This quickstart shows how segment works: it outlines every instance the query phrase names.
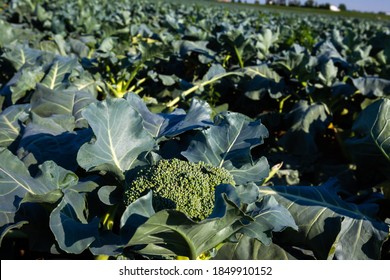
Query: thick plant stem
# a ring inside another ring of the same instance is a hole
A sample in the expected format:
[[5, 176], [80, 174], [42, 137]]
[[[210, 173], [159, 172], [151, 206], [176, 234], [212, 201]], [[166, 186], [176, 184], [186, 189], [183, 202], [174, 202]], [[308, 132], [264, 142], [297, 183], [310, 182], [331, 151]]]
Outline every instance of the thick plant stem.
[[[115, 214], [116, 214], [118, 207], [118, 205], [114, 205], [112, 206], [111, 206], [107, 213], [104, 216], [102, 221], [102, 225], [104, 230], [112, 230], [114, 225]], [[97, 260], [108, 260], [110, 256], [106, 255], [98, 255], [94, 258]]]
[[240, 68], [244, 68], [244, 63], [237, 47], [235, 46], [234, 45], [234, 50], [238, 60]]
[[172, 107], [176, 105], [180, 100], [180, 98], [184, 98], [190, 94], [194, 92], [200, 88], [207, 85], [211, 84], [225, 77], [232, 75], [242, 75], [242, 73], [238, 72], [228, 72], [230, 73], [225, 73], [218, 75], [215, 77], [209, 80], [196, 85], [189, 89], [183, 92], [182, 94], [166, 104], [166, 107]]
[[268, 176], [264, 181], [263, 184], [265, 184], [274, 177], [281, 168], [283, 164], [283, 162], [278, 164], [277, 164], [272, 167], [270, 172]]

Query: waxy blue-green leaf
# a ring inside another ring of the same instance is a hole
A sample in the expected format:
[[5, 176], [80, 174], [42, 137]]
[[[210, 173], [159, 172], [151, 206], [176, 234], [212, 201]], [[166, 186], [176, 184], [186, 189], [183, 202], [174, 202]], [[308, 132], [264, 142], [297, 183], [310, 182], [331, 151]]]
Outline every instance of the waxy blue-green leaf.
[[88, 171], [99, 170], [110, 171], [117, 175], [119, 178], [124, 179], [124, 172], [136, 166], [139, 162], [139, 157], [142, 153], [151, 151], [154, 147], [155, 143], [151, 135], [144, 129], [142, 117], [139, 114], [130, 104], [127, 100], [121, 99], [110, 99], [102, 102], [94, 103], [90, 105], [83, 111], [82, 115], [86, 119], [93, 130], [96, 137], [96, 141], [92, 143], [86, 143], [80, 149], [77, 156], [77, 160], [80, 166]]
[[[40, 173], [34, 178], [30, 175], [25, 165], [19, 159], [4, 148], [0, 148], [0, 227], [1, 239], [10, 229], [20, 227], [25, 224], [29, 223], [30, 212], [26, 217], [18, 212], [25, 205], [33, 203], [37, 204], [44, 203], [56, 203], [63, 195], [63, 190], [75, 186], [78, 182], [78, 178], [75, 174], [64, 169], [58, 166], [53, 162], [49, 161], [40, 166]], [[45, 217], [41, 217], [43, 220]]]
[[72, 187], [76, 186], [79, 182], [78, 176], [74, 173], [70, 171], [65, 169], [58, 165], [53, 161], [46, 161], [39, 166], [40, 172], [38, 175], [40, 180], [45, 184], [50, 185], [59, 189], [63, 190]]
[[39, 40], [41, 37], [43, 35], [31, 29], [27, 29], [25, 25], [26, 24], [18, 24], [7, 22], [7, 20], [5, 19], [1, 19], [0, 22], [0, 34], [2, 34], [1, 38], [0, 39], [0, 47], [2, 48], [6, 47], [10, 48], [10, 46], [14, 46], [16, 41], [17, 42], [23, 42], [27, 37], [31, 40]]
[[145, 223], [149, 218], [155, 214], [155, 211], [153, 207], [152, 200], [152, 190], [145, 195], [139, 198], [128, 206], [126, 208], [121, 217], [120, 224], [122, 240], [124, 240], [124, 243], [127, 243], [133, 235], [139, 226]]
[[99, 219], [95, 217], [89, 221], [87, 216], [85, 195], [72, 190], [65, 192], [64, 196], [62, 200], [50, 215], [50, 227], [60, 248], [66, 252], [76, 254], [82, 253], [95, 239], [98, 234]]
[[95, 236], [95, 240], [92, 243], [88, 248], [91, 252], [92, 254], [96, 256], [100, 255], [107, 256], [117, 256], [122, 254], [123, 250], [124, 242], [122, 242], [121, 237], [113, 232], [114, 231], [102, 231], [104, 232], [99, 232], [99, 235]]
[[41, 81], [45, 74], [43, 68], [38, 66], [28, 66], [23, 67], [12, 77], [1, 91], [0, 94], [7, 97], [9, 103], [14, 104], [19, 100], [25, 97], [28, 92], [29, 91], [34, 89], [37, 83]]
[[215, 207], [209, 218], [223, 217], [225, 214], [227, 204], [221, 198], [224, 193], [229, 197], [229, 201], [237, 207], [242, 207], [246, 215], [250, 216], [254, 220], [250, 223], [245, 225], [239, 232], [251, 237], [255, 238], [264, 244], [268, 246], [272, 243], [272, 232], [280, 232], [289, 227], [296, 230], [297, 228], [293, 218], [287, 209], [277, 203], [277, 201], [272, 197], [264, 197], [259, 200], [259, 187], [253, 183], [248, 183], [248, 184], [235, 187], [224, 184], [218, 186], [215, 192], [216, 196]]
[[[152, 205], [152, 195], [150, 191], [149, 193], [141, 197], [129, 205], [122, 214], [120, 221], [120, 232], [119, 234], [109, 231], [100, 232], [89, 248], [94, 255], [100, 255], [117, 256], [123, 253], [123, 248], [128, 242], [138, 227], [147, 221], [155, 212]], [[107, 186], [106, 190], [112, 189], [112, 186]], [[102, 199], [101, 195], [98, 196]]]
[[30, 48], [31, 47], [21, 45], [19, 44], [10, 44], [7, 49], [2, 56], [10, 62], [13, 66], [15, 70], [19, 70], [23, 65], [27, 64], [31, 65], [35, 65], [35, 64], [37, 60], [42, 54], [42, 52], [38, 50]]
[[0, 212], [16, 212], [19, 208], [21, 202], [27, 193], [36, 194], [44, 194], [53, 190], [50, 185], [46, 185], [41, 181], [32, 178], [25, 165], [14, 155], [8, 150], [4, 148], [0, 148]]
[[36, 89], [31, 99], [31, 111], [37, 114], [42, 117], [49, 117], [53, 115], [65, 115], [72, 116], [72, 113], [74, 105], [75, 93], [73, 92], [68, 92], [60, 91], [48, 88], [45, 84], [37, 84]]
[[269, 246], [265, 245], [256, 239], [245, 235], [240, 235], [237, 242], [228, 242], [223, 245], [218, 251], [216, 256], [211, 259], [216, 260], [296, 260], [297, 258], [292, 255], [284, 249], [275, 243], [271, 243]]
[[62, 195], [61, 190], [76, 185], [78, 182], [78, 177], [73, 173], [60, 167], [52, 161], [47, 161], [39, 167], [39, 173], [36, 177], [32, 177], [24, 164], [15, 156], [6, 149], [1, 148], [0, 153], [1, 157], [0, 164], [0, 187], [1, 185], [0, 200], [1, 204], [0, 211], [7, 212], [16, 212], [19, 208], [20, 204], [26, 202], [44, 202], [53, 203], [59, 199]]
[[234, 187], [235, 191], [239, 197], [241, 201], [241, 203], [247, 204], [251, 204], [256, 202], [257, 200], [258, 202], [259, 194], [258, 190], [259, 186], [252, 182], [249, 183], [244, 185], [238, 185]]
[[243, 70], [244, 73], [252, 78], [258, 77], [262, 77], [264, 79], [271, 80], [275, 82], [275, 83], [279, 83], [281, 81], [282, 77], [276, 72], [269, 67], [268, 64], [264, 63], [256, 66], [245, 67]]
[[101, 202], [105, 203], [104, 204], [112, 206], [118, 203], [120, 203], [121, 200], [117, 198], [117, 193], [120, 192], [121, 195], [122, 193], [121, 191], [118, 191], [119, 187], [115, 186], [107, 185], [109, 186], [104, 186], [99, 188], [98, 192], [98, 196]]
[[259, 50], [257, 56], [261, 59], [263, 59], [267, 57], [270, 53], [270, 48], [271, 48], [273, 44], [277, 42], [279, 38], [279, 29], [277, 32], [273, 32], [271, 29], [267, 28], [261, 33], [255, 35], [256, 41], [256, 43], [255, 48]]
[[77, 65], [77, 59], [69, 57], [63, 57], [57, 56], [53, 61], [48, 72], [44, 78], [41, 83], [48, 88], [53, 90], [56, 89], [61, 89], [65, 88], [68, 82], [67, 80], [72, 71]]
[[89, 92], [83, 91], [76, 91], [73, 105], [74, 104], [73, 108], [72, 113], [75, 119], [75, 126], [78, 128], [84, 128], [88, 127], [88, 123], [87, 122], [82, 115], [82, 111], [83, 111], [85, 107], [92, 103], [96, 100]]
[[[375, 120], [370, 130], [370, 134], [374, 142], [385, 157], [390, 161], [390, 99], [383, 99], [377, 102], [379, 106]], [[378, 106], [373, 104], [373, 108]]]
[[39, 180], [42, 184], [50, 186], [50, 191], [43, 194], [29, 193], [31, 192], [26, 193], [21, 203], [29, 202], [40, 203], [54, 203], [60, 199], [63, 195], [64, 190], [76, 186], [78, 183], [79, 178], [76, 174], [59, 166], [53, 161], [46, 161], [41, 165], [39, 167], [39, 172], [35, 179]]
[[354, 86], [364, 95], [370, 97], [378, 97], [389, 96], [390, 94], [390, 80], [383, 79], [376, 77], [359, 77], [361, 78], [352, 79]]
[[348, 63], [345, 58], [345, 57], [342, 56], [333, 43], [327, 40], [320, 43], [316, 52], [316, 54], [320, 63], [325, 63], [330, 59], [334, 62], [340, 63], [344, 67], [348, 67]]
[[268, 196], [269, 197], [264, 197], [258, 201], [249, 205], [246, 209], [246, 213], [251, 216], [254, 220], [254, 222], [243, 228], [240, 232], [248, 236], [255, 238], [260, 241], [264, 244], [268, 246], [272, 243], [272, 232], [280, 232], [289, 227], [293, 229], [297, 230], [298, 228], [293, 218], [288, 210], [277, 202], [274, 197]]
[[371, 180], [378, 170], [384, 175], [388, 177], [390, 169], [390, 99], [380, 99], [367, 107], [359, 115], [353, 125], [352, 129], [355, 133], [356, 136], [350, 138], [345, 141], [347, 149], [358, 166], [365, 170], [369, 170], [374, 173], [369, 175]]
[[[390, 234], [389, 227], [386, 232], [386, 224], [380, 225], [380, 222], [374, 221], [376, 220], [369, 221], [365, 219], [356, 219], [352, 217], [344, 217], [341, 223], [341, 229], [333, 245], [329, 259], [347, 260], [356, 259], [380, 259], [381, 257], [382, 246], [384, 242]], [[358, 230], [358, 233], [354, 230]]]
[[329, 87], [333, 84], [337, 77], [338, 72], [338, 68], [334, 65], [333, 61], [331, 59], [325, 63], [321, 64], [321, 70], [320, 68], [319, 78], [325, 85]]
[[[140, 253], [148, 255], [185, 256], [191, 259], [195, 259], [202, 253], [212, 249], [238, 231], [245, 225], [253, 220], [244, 214], [236, 205], [229, 201], [228, 195], [222, 194], [221, 198], [225, 200], [225, 215], [219, 218], [206, 219], [200, 222], [195, 222], [190, 219], [183, 213], [173, 210], [165, 210], [157, 212], [138, 228], [135, 233], [126, 246], [132, 248]], [[137, 249], [140, 244], [142, 247]]]
[[[16, 229], [19, 229], [25, 225], [29, 223], [28, 222], [27, 220], [15, 221], [14, 218], [15, 215], [10, 213], [0, 213], [0, 219], [1, 223], [4, 223], [5, 221], [5, 224], [0, 224], [0, 247], [3, 239], [6, 235], [9, 232]], [[11, 216], [11, 218], [6, 217], [8, 216]]]
[[192, 100], [191, 105], [187, 113], [183, 110], [177, 109], [171, 113], [167, 114], [162, 113], [160, 114], [155, 114], [149, 111], [146, 105], [138, 95], [132, 94], [128, 94], [127, 99], [131, 105], [143, 118], [143, 125], [154, 138], [169, 137], [175, 136], [187, 131], [210, 126], [212, 123], [210, 119], [211, 109], [207, 103], [203, 101], [195, 99]]
[[[104, 88], [104, 83], [101, 79], [99, 73], [93, 75], [87, 71], [83, 70], [85, 71], [80, 71], [77, 75], [73, 76], [70, 82], [71, 84], [72, 85], [68, 88], [71, 89], [75, 87], [78, 91], [87, 92], [92, 96], [95, 97], [98, 95], [98, 89], [100, 88]], [[76, 71], [72, 72], [76, 74]], [[75, 69], [78, 70], [80, 69]]]
[[210, 68], [208, 69], [207, 73], [203, 76], [202, 81], [207, 81], [211, 80], [216, 77], [217, 77], [226, 73], [226, 70], [222, 65], [218, 64], [212, 64]]
[[48, 88], [42, 84], [37, 84], [36, 89], [31, 99], [31, 111], [42, 117], [52, 117], [55, 115], [62, 115], [64, 119], [67, 117], [73, 124], [73, 128], [66, 129], [72, 131], [76, 127], [78, 128], [87, 127], [87, 122], [82, 116], [83, 109], [90, 104], [97, 100], [92, 95], [87, 92], [71, 89], [64, 90], [60, 89], [53, 90]]
[[0, 113], [0, 147], [8, 147], [18, 138], [21, 131], [22, 126], [20, 118], [27, 114], [28, 109], [28, 105], [17, 105], [6, 108], [3, 112]]
[[254, 182], [259, 183], [263, 181], [267, 177], [269, 173], [269, 165], [268, 161], [266, 157], [262, 157], [254, 161], [249, 161], [243, 164], [238, 168], [231, 161], [224, 164], [223, 167], [228, 170], [233, 176], [237, 184], [245, 184], [249, 182]]
[[189, 54], [194, 53], [196, 53], [204, 56], [210, 59], [213, 59], [216, 53], [207, 47], [208, 43], [207, 41], [199, 41], [195, 42], [184, 40], [182, 41], [177, 41], [173, 42], [173, 44], [174, 50], [180, 54], [180, 56], [184, 57]]
[[348, 260], [376, 259], [380, 258], [380, 248], [390, 232], [387, 225], [373, 217], [369, 216], [364, 207], [341, 200], [333, 187], [334, 182], [330, 182], [326, 184], [318, 187], [307, 186], [279, 187], [262, 187], [259, 189], [261, 197], [272, 196], [283, 206], [287, 207], [298, 226], [298, 231], [291, 230], [282, 232], [279, 237], [286, 245], [297, 246], [302, 246], [303, 249], [308, 249], [313, 251], [316, 258], [321, 259], [350, 259]]
[[181, 153], [190, 161], [195, 162], [202, 161], [216, 166], [223, 167], [230, 171], [233, 175], [237, 184], [244, 184], [251, 181], [256, 182], [261, 182], [264, 178], [268, 176], [269, 168], [267, 161], [263, 157], [254, 162], [251, 155], [251, 149], [263, 143], [264, 138], [268, 137], [268, 132], [264, 125], [258, 120], [254, 121], [243, 115], [238, 113], [225, 112], [216, 116], [215, 121], [215, 125], [205, 130], [198, 132], [192, 139], [187, 150]]
[[253, 100], [261, 100], [264, 96], [265, 92], [273, 98], [281, 98], [283, 90], [285, 86], [281, 76], [276, 72], [270, 68], [266, 63], [257, 66], [245, 67], [242, 71], [252, 79], [244, 84], [245, 95], [249, 98]]
[[23, 135], [19, 143], [19, 147], [17, 152], [20, 159], [30, 168], [49, 160], [53, 160], [59, 165], [66, 169], [74, 171], [79, 168], [76, 157], [80, 147], [91, 139], [92, 135], [91, 131], [88, 129], [78, 130], [74, 132], [70, 132], [67, 130], [73, 130], [74, 126], [74, 118], [66, 115], [54, 115], [57, 117], [42, 118], [35, 114], [32, 114], [33, 118], [31, 122], [27, 126]]
[[284, 136], [280, 140], [281, 145], [289, 152], [298, 155], [314, 159], [313, 158], [318, 155], [319, 150], [317, 146], [316, 139], [317, 135], [323, 132], [327, 127], [330, 121], [330, 113], [328, 107], [324, 104], [320, 103], [310, 104], [306, 101], [301, 101], [296, 104], [286, 117], [290, 128]]

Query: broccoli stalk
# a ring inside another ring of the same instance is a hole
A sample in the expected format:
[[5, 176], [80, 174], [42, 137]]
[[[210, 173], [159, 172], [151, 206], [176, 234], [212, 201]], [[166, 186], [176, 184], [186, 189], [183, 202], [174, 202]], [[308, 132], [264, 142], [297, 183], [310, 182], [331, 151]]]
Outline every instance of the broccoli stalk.
[[126, 187], [124, 194], [124, 199], [125, 205], [129, 205], [141, 196], [152, 190], [153, 194], [153, 206], [156, 211], [164, 209], [175, 209], [184, 213], [194, 220], [201, 220], [207, 218], [211, 213], [214, 207], [214, 195], [215, 187], [221, 184], [228, 184], [235, 185], [234, 178], [226, 169], [210, 165], [203, 162], [195, 163], [185, 161], [177, 159], [172, 159], [168, 160], [160, 160], [156, 165], [148, 166], [140, 170], [132, 181]]

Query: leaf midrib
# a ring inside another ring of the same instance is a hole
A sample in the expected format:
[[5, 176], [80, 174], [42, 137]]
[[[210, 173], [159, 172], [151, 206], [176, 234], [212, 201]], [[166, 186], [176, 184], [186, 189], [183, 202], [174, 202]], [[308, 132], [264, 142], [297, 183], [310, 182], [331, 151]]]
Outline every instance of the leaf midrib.
[[[367, 219], [371, 219], [359, 211], [354, 211], [350, 209], [344, 208], [341, 205], [337, 204], [337, 205], [326, 202], [328, 201], [323, 200], [323, 201], [312, 199], [305, 197], [293, 194], [287, 192], [283, 192], [280, 194], [281, 192], [278, 192], [274, 190], [259, 190], [260, 194], [261, 193], [272, 195], [278, 195], [284, 197], [285, 197], [290, 200], [293, 204], [297, 204], [297, 201], [301, 200], [306, 201], [308, 202], [309, 206], [320, 206], [331, 210], [335, 212], [338, 210], [339, 212], [336, 212], [340, 215], [345, 215], [349, 213], [351, 217], [353, 217], [357, 215], [362, 218]], [[340, 212], [342, 213], [347, 213], [345, 214], [340, 214]]]
[[5, 168], [0, 167], [0, 171], [2, 172], [12, 179], [12, 181], [13, 181], [30, 193], [33, 193], [33, 191], [29, 186], [22, 183], [15, 178], [8, 172], [4, 169]]
[[237, 133], [233, 140], [223, 155], [223, 157], [222, 157], [220, 162], [219, 167], [222, 167], [229, 152], [230, 152], [237, 140], [243, 127], [243, 122], [240, 123], [240, 128], [239, 128]]

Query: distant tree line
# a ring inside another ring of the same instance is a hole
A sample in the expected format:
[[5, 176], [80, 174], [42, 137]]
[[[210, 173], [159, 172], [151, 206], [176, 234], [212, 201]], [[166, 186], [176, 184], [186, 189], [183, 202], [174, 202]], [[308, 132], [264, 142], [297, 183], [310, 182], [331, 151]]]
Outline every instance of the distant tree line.
[[[279, 5], [283, 6], [302, 7], [315, 8], [326, 9], [330, 10], [331, 4], [329, 3], [321, 4], [317, 4], [317, 2], [313, 0], [307, 0], [303, 3], [299, 0], [266, 0], [265, 3], [267, 5]], [[346, 5], [345, 4], [341, 4], [337, 7], [342, 11], [346, 11], [347, 9]], [[256, 0], [255, 3], [259, 5], [259, 0]]]

